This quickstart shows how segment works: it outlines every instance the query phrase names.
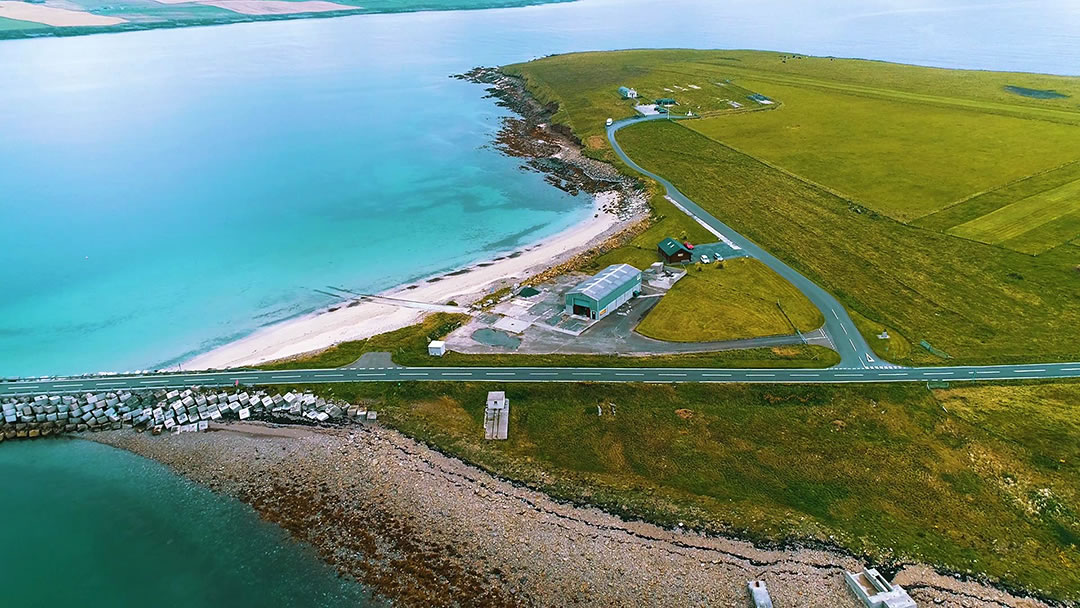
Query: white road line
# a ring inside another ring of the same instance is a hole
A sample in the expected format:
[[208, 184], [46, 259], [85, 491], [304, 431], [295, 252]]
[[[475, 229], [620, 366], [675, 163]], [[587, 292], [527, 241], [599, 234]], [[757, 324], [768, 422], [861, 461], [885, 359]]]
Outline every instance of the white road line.
[[863, 377], [863, 374], [836, 374], [835, 377]]
[[69, 388], [78, 387], [82, 386], [82, 383], [66, 383], [62, 384], [54, 384], [53, 387], [58, 388]]
[[543, 376], [553, 376], [558, 374], [554, 372], [553, 372], [530, 372], [530, 375]]
[[139, 383], [146, 384], [164, 384], [170, 382], [167, 380], [143, 380]]
[[1062, 368], [1061, 371], [1064, 372], [1075, 372], [1080, 371], [1080, 368]]
[[819, 377], [820, 375], [821, 374], [813, 373], [792, 373], [791, 376], [794, 377]]
[[597, 376], [602, 375], [598, 372], [574, 372], [573, 375], [584, 376]]
[[642, 373], [617, 373], [614, 375], [619, 376], [630, 376], [637, 377], [644, 376], [644, 374]]
[[835, 310], [836, 309], [831, 309], [831, 311], [834, 317], [834, 319], [838, 320], [838, 316]]
[[732, 374], [728, 373], [703, 373], [702, 376], [705, 377], [731, 377]]
[[387, 375], [384, 373], [366, 373], [362, 374], [354, 374], [354, 377], [384, 377]]
[[1000, 374], [1000, 371], [994, 370], [992, 371], [978, 371], [975, 373], [980, 374]]
[[408, 373], [404, 373], [404, 372], [399, 375], [404, 376], [428, 376], [428, 372]]
[[774, 374], [763, 374], [759, 373], [757, 374], [753, 373], [749, 373], [746, 377], [773, 377], [776, 375]]
[[667, 377], [684, 377], [687, 375], [684, 373], [659, 373], [658, 376]]
[[314, 374], [314, 377], [320, 378], [335, 377], [342, 377], [345, 375], [343, 374]]
[[1014, 371], [1017, 373], [1031, 373], [1044, 372], [1047, 370], [1043, 369], [1018, 369]]
[[19, 385], [19, 388], [30, 389], [35, 389], [39, 388], [39, 385]]
[[882, 373], [879, 375], [884, 376], [905, 376], [909, 374], [906, 372], [896, 372], [894, 373]]
[[955, 373], [953, 372], [925, 372], [925, 375], [930, 376], [937, 376], [952, 375]]
[[513, 372], [485, 372], [486, 375], [497, 376], [511, 376], [516, 374]]
[[445, 376], [472, 376], [474, 372], [446, 372], [441, 375]]
[[298, 379], [302, 377], [301, 375], [289, 375], [287, 376], [270, 376], [270, 380], [275, 380]]
[[847, 330], [845, 325], [841, 325], [842, 330], [844, 331], [845, 335], [848, 335], [848, 330]]

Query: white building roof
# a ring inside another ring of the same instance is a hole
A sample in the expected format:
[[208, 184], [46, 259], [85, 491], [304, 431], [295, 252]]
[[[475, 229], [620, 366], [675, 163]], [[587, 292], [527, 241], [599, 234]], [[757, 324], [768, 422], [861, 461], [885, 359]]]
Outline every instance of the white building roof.
[[598, 302], [627, 281], [642, 274], [637, 268], [624, 263], [609, 266], [592, 277], [580, 283], [567, 293], [578, 293], [593, 299]]

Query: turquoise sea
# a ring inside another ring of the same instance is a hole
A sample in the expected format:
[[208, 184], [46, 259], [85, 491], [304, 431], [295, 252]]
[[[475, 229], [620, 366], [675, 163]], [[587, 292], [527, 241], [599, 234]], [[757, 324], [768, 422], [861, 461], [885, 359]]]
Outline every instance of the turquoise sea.
[[[488, 146], [503, 114], [479, 88], [447, 77], [477, 65], [498, 65], [557, 52], [634, 47], [757, 48], [954, 67], [1077, 74], [1080, 70], [1080, 4], [1069, 2], [888, 1], [882, 0], [729, 2], [725, 0], [585, 0], [573, 3], [503, 10], [364, 16], [0, 42], [0, 355], [0, 376], [161, 367], [327, 302], [315, 290], [331, 284], [371, 292], [508, 251], [574, 224], [588, 214], [588, 201], [565, 195]], [[5, 522], [0, 567], [8, 584], [0, 604], [16, 606], [370, 606], [363, 587], [337, 578], [309, 550], [262, 521], [247, 507], [177, 478], [159, 465], [95, 443], [59, 440], [0, 444], [0, 521]]]
[[89, 608], [141, 608], [149, 605], [176, 608], [356, 607], [378, 605], [364, 588], [351, 580], [341, 579], [308, 548], [292, 542], [281, 528], [261, 521], [248, 505], [216, 495], [203, 487], [179, 478], [164, 466], [120, 450], [85, 440], [55, 440], [0, 444], [0, 478], [5, 482], [0, 498], [0, 520], [5, 523], [0, 555], [0, 568], [6, 583], [1, 604], [15, 608], [48, 608], [74, 606]]
[[269, 324], [319, 307], [329, 300], [315, 291], [331, 284], [369, 293], [511, 250], [570, 226], [588, 214], [588, 200], [567, 196], [488, 146], [503, 114], [478, 86], [447, 78], [474, 66], [504, 64], [555, 52], [649, 46], [757, 48], [872, 58], [943, 66], [1071, 73], [1080, 70], [1080, 9], [1076, 3], [935, 1], [734, 2], [715, 0], [587, 0], [514, 9], [377, 15], [0, 42], [0, 286], [0, 376], [146, 369], [175, 363]]

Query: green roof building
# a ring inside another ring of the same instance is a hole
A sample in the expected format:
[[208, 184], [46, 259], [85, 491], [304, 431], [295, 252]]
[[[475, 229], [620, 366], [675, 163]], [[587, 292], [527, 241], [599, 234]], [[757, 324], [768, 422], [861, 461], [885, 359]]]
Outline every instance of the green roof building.
[[642, 272], [627, 264], [617, 264], [608, 267], [571, 289], [565, 296], [565, 312], [570, 315], [581, 316], [596, 320], [602, 319], [642, 291]]
[[692, 256], [691, 250], [682, 243], [672, 238], [668, 237], [661, 241], [658, 245], [658, 251], [666, 263], [674, 263], [690, 261]]

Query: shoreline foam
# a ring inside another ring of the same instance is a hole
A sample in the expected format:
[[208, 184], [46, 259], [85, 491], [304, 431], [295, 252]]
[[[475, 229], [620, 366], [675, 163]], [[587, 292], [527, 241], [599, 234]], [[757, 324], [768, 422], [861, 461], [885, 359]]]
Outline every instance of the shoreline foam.
[[[393, 288], [378, 295], [431, 304], [445, 304], [453, 299], [465, 304], [480, 299], [495, 289], [517, 283], [557, 265], [613, 236], [641, 219], [639, 214], [625, 219], [607, 209], [619, 195], [615, 192], [603, 192], [595, 195], [593, 212], [586, 220], [541, 241], [521, 248], [509, 255], [501, 254], [493, 260], [482, 261], [469, 266]], [[366, 301], [350, 305], [339, 302], [327, 308], [262, 328], [247, 336], [192, 358], [182, 364], [183, 369], [220, 369], [257, 364], [325, 349], [342, 342], [362, 339], [417, 323], [428, 312], [417, 308], [408, 308]]]

